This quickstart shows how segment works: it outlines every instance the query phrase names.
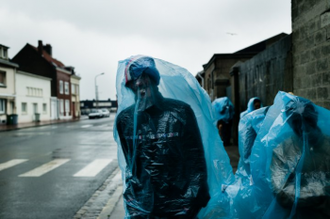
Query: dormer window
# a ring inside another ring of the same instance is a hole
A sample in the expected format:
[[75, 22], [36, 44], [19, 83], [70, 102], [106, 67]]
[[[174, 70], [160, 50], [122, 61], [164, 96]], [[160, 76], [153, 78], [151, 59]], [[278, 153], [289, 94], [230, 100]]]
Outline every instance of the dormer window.
[[3, 48], [3, 58], [7, 59], [8, 58], [8, 54], [7, 49]]
[[4, 59], [8, 59], [8, 47], [1, 45], [0, 46], [0, 58]]

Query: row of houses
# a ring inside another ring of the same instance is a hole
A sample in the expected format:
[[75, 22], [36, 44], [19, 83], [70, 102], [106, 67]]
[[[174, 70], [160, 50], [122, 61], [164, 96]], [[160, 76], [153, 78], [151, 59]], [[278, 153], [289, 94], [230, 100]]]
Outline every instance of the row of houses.
[[37, 47], [27, 44], [10, 60], [8, 56], [8, 51], [9, 47], [0, 44], [0, 125], [9, 124], [9, 120], [15, 120], [14, 123], [21, 123], [35, 121], [39, 121], [61, 119], [70, 119], [80, 117], [80, 102], [79, 93], [81, 77], [76, 74], [73, 66], [67, 66], [52, 56], [52, 46], [49, 44], [44, 45], [40, 39]]

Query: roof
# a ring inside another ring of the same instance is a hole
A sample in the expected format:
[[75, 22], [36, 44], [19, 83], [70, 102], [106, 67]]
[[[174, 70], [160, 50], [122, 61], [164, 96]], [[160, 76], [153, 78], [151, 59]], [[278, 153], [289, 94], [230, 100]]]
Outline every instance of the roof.
[[216, 58], [227, 59], [240, 59], [249, 58], [257, 54], [257, 52], [253, 52], [255, 53], [226, 53], [214, 54], [211, 59], [210, 59], [208, 63], [204, 64], [203, 67], [205, 69], [209, 67], [214, 61]]
[[253, 53], [262, 51], [269, 46], [280, 39], [289, 35], [285, 33], [281, 33], [279, 34], [274, 36], [257, 43], [245, 48], [234, 53], [234, 54], [249, 53]]
[[[65, 65], [60, 61], [54, 58], [44, 50], [42, 50], [42, 54], [43, 58], [45, 58], [48, 62], [57, 67], [59, 67], [64, 69], [65, 67]], [[29, 45], [37, 51], [38, 51], [38, 48], [33, 46], [29, 44]]]
[[209, 62], [203, 65], [204, 69], [211, 65], [214, 61], [216, 58], [227, 59], [233, 59], [248, 58], [253, 56], [266, 49], [267, 47], [281, 39], [289, 35], [285, 33], [281, 33], [279, 34], [274, 36], [257, 43], [243, 49], [235, 52], [233, 53], [224, 53], [214, 54], [210, 60], [209, 61]]
[[3, 65], [9, 66], [12, 67], [17, 68], [20, 66], [16, 63], [12, 62], [8, 60], [0, 59], [0, 64]]
[[10, 47], [0, 44], [0, 47], [3, 47], [8, 49]]

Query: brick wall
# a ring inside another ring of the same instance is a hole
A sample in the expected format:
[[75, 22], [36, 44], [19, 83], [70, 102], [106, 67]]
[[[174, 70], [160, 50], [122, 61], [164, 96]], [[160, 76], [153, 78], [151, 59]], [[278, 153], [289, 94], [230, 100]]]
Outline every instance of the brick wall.
[[329, 69], [330, 65], [330, 0], [292, 0], [292, 51], [294, 68], [293, 69], [293, 91], [296, 95], [304, 97], [311, 100], [316, 104], [330, 109], [330, 73]]

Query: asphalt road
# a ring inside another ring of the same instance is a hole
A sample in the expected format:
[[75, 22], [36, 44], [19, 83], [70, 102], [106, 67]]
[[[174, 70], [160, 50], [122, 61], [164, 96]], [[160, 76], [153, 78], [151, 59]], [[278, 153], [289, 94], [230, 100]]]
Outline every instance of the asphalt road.
[[37, 127], [5, 132], [0, 132], [0, 219], [17, 219], [21, 218], [28, 219], [61, 219], [72, 218], [76, 213], [111, 174], [117, 167], [117, 146], [113, 139], [113, 132], [114, 113], [110, 118], [106, 118], [91, 120], [86, 119], [77, 122]]

